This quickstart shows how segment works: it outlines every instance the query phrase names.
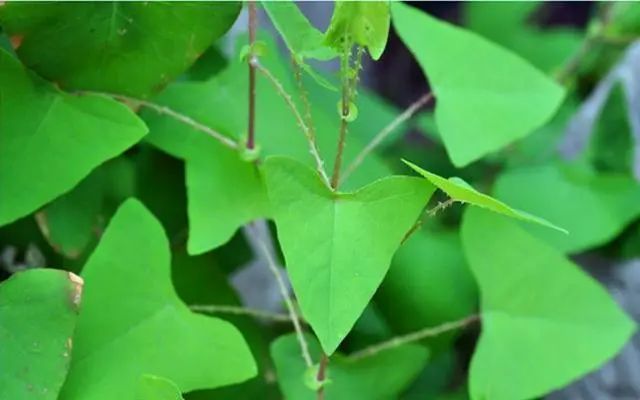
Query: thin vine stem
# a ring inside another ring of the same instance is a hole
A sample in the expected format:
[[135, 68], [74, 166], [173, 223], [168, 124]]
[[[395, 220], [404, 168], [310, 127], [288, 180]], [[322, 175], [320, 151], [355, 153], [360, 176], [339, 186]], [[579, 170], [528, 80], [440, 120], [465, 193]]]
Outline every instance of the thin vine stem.
[[368, 155], [374, 151], [395, 129], [403, 123], [411, 118], [419, 110], [433, 99], [432, 91], [424, 94], [414, 102], [379, 132], [375, 135], [371, 141], [364, 147], [347, 167], [341, 179], [341, 183], [345, 181], [364, 161]]
[[426, 328], [404, 335], [397, 336], [391, 339], [374, 345], [353, 353], [346, 358], [351, 361], [356, 361], [365, 358], [373, 356], [383, 351], [421, 340], [430, 337], [434, 337], [453, 330], [464, 328], [480, 320], [478, 313], [459, 320], [449, 322], [433, 327]]
[[248, 133], [246, 145], [247, 149], [253, 149], [255, 146], [255, 139], [256, 89], [255, 61], [256, 57], [253, 53], [253, 49], [256, 38], [257, 22], [257, 13], [255, 1], [249, 1], [248, 6], [249, 24], [248, 22], [249, 32], [249, 38], [250, 54], [248, 58], [248, 74], [249, 78], [248, 97]]
[[328, 186], [330, 185], [328, 176], [324, 168], [324, 163], [320, 155], [315, 136], [305, 122], [302, 116], [298, 110], [292, 98], [286, 91], [280, 82], [269, 70], [256, 60], [253, 60], [256, 70], [263, 74], [272, 84], [291, 110], [296, 120], [307, 140], [310, 152], [315, 162], [317, 170], [325, 184]]
[[294, 56], [291, 57], [293, 71], [295, 80], [298, 90], [299, 96], [304, 106], [305, 112], [305, 121], [310, 135], [315, 142], [316, 139], [316, 133], [311, 111], [311, 104], [309, 100], [308, 92], [304, 86], [304, 83], [302, 77], [302, 73], [300, 65]]
[[[364, 47], [358, 47], [355, 63], [353, 69], [350, 64], [351, 56], [351, 50], [349, 46], [343, 53], [341, 60], [341, 70], [342, 84], [340, 126], [336, 153], [331, 181], [331, 186], [334, 190], [338, 189], [340, 182], [340, 174], [342, 167], [344, 149], [346, 144], [346, 138], [348, 131], [348, 119], [350, 111], [351, 103], [355, 101], [355, 97], [357, 92], [357, 85], [359, 81], [359, 73], [362, 67], [362, 56], [364, 52]], [[350, 75], [353, 70], [353, 77]]]
[[[267, 245], [256, 233], [255, 236], [264, 255], [269, 268], [276, 280], [280, 292], [286, 305], [291, 322], [292, 322], [305, 364], [309, 368], [313, 366], [313, 362], [309, 350], [300, 321], [301, 320], [288, 293], [288, 289], [282, 276]], [[246, 226], [251, 232], [252, 228], [250, 224]]]
[[316, 379], [319, 384], [317, 391], [317, 400], [324, 400], [324, 386], [325, 386], [324, 382], [326, 378], [328, 365], [329, 363], [329, 359], [327, 355], [323, 353], [320, 360], [317, 374]]
[[222, 144], [232, 149], [238, 149], [239, 147], [238, 143], [232, 139], [220, 133], [206, 125], [186, 115], [176, 111], [168, 107], [144, 100], [123, 95], [101, 92], [82, 91], [77, 93], [84, 94], [89, 94], [98, 95], [114, 99], [128, 103], [134, 106], [139, 106], [147, 108], [156, 112], [159, 114], [167, 116], [187, 125], [194, 129], [205, 133], [217, 140]]
[[228, 305], [200, 304], [189, 305], [189, 308], [193, 311], [214, 314], [220, 314], [243, 315], [279, 322], [286, 322], [291, 323], [292, 321], [291, 316], [287, 314], [274, 313], [272, 312], [256, 309], [247, 308], [238, 306]]
[[430, 209], [425, 209], [418, 219], [416, 221], [413, 226], [409, 229], [403, 238], [400, 244], [404, 244], [423, 224], [423, 218], [425, 215], [431, 217], [435, 217], [437, 213], [451, 206], [456, 202], [464, 203], [462, 201], [450, 198], [443, 202], [438, 202], [437, 205]]

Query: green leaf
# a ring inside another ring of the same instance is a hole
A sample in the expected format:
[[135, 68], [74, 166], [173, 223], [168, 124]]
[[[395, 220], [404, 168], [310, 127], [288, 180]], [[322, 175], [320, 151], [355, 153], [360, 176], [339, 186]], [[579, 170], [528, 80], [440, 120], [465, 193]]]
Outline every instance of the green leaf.
[[595, 174], [582, 168], [559, 164], [545, 165], [508, 170], [498, 177], [494, 190], [495, 195], [516, 206], [524, 208], [556, 222], [571, 231], [569, 236], [536, 227], [528, 227], [528, 231], [564, 252], [575, 253], [603, 244], [617, 236], [623, 229], [640, 215], [640, 184], [627, 174]]
[[22, 43], [16, 50], [21, 60], [43, 77], [56, 82], [65, 89], [87, 89], [121, 93], [137, 96], [144, 96], [163, 86], [189, 67], [213, 42], [231, 27], [240, 10], [240, 2], [209, 3], [114, 2], [58, 3], [47, 3], [27, 4], [15, 2], [0, 8], [0, 23], [9, 34], [22, 36]]
[[[188, 250], [190, 254], [200, 254], [212, 249], [228, 241], [239, 227], [250, 221], [269, 215], [269, 206], [261, 179], [254, 163], [247, 162], [239, 159], [238, 154], [226, 149], [220, 149], [210, 154], [217, 154], [216, 158], [210, 157], [192, 160], [188, 160], [186, 164], [186, 182], [189, 201], [188, 206], [189, 231]], [[220, 182], [220, 187], [212, 185], [211, 181]], [[214, 148], [216, 144], [210, 143], [207, 149]]]
[[555, 225], [541, 218], [523, 211], [509, 207], [508, 205], [492, 197], [477, 191], [467, 183], [461, 179], [455, 177], [446, 179], [425, 170], [407, 161], [403, 160], [406, 164], [429, 181], [438, 188], [444, 192], [452, 199], [456, 201], [484, 208], [492, 211], [512, 218], [534, 223], [556, 230], [565, 234], [569, 234], [566, 230]]
[[332, 18], [325, 37], [325, 43], [339, 52], [343, 52], [354, 44], [366, 47], [371, 57], [376, 61], [380, 58], [386, 46], [390, 22], [389, 1], [380, 1], [344, 2], [336, 2]]
[[68, 258], [76, 259], [80, 256], [100, 230], [100, 214], [102, 210], [104, 194], [103, 170], [98, 168], [71, 190], [58, 198], [36, 214], [36, 219], [39, 227], [44, 236], [54, 249]]
[[0, 285], [0, 360], [0, 398], [15, 400], [55, 400], [63, 383], [69, 367], [73, 331], [75, 326], [82, 289], [82, 279], [68, 272], [49, 269], [32, 269], [22, 272], [18, 272]]
[[137, 388], [135, 400], [184, 400], [179, 389], [175, 383], [168, 379], [152, 375], [146, 374], [141, 376]]
[[3, 199], [0, 203], [0, 225], [4, 225], [28, 214], [74, 187], [93, 169], [105, 161], [121, 153], [141, 139], [147, 133], [144, 124], [127, 107], [112, 100], [99, 96], [73, 96], [59, 91], [39, 78], [31, 74], [12, 56], [0, 49], [0, 111], [0, 185]]
[[[391, 8], [395, 28], [403, 42], [407, 45], [418, 61], [428, 78], [436, 98], [436, 121], [448, 153], [454, 165], [461, 167], [526, 136], [547, 122], [553, 116], [562, 101], [565, 90], [519, 57], [470, 32], [440, 21], [417, 9], [400, 3], [394, 3]], [[473, 73], [469, 72], [469, 65], [473, 66]]]
[[[428, 327], [463, 318], [474, 313], [477, 306], [477, 290], [475, 282], [463, 254], [460, 239], [457, 231], [434, 231], [429, 230], [415, 232], [400, 248], [394, 256], [392, 265], [375, 297], [377, 306], [383, 313], [387, 321], [400, 333], [407, 333]], [[436, 345], [450, 344], [454, 335], [441, 335], [425, 341], [434, 353]], [[409, 312], [399, 312], [399, 310], [412, 310]]]
[[[426, 348], [416, 345], [405, 345], [384, 351], [372, 356], [358, 360], [352, 360], [340, 354], [336, 354], [331, 357], [327, 370], [327, 377], [330, 381], [324, 386], [325, 400], [356, 399], [378, 400], [398, 398], [401, 393], [425, 366], [428, 356], [428, 352]], [[305, 385], [304, 377], [308, 370], [300, 354], [300, 349], [295, 335], [289, 334], [276, 339], [271, 345], [271, 353], [275, 364], [278, 382], [285, 398], [299, 400], [316, 399], [316, 393]], [[319, 359], [321, 351], [317, 341], [310, 335], [306, 335], [311, 354], [314, 359]]]
[[471, 362], [470, 385], [471, 399], [514, 400], [536, 398], [565, 385], [599, 366], [617, 353], [635, 331], [635, 325], [618, 307], [605, 290], [560, 253], [536, 239], [503, 217], [478, 209], [468, 209], [463, 219], [462, 238], [465, 252], [480, 288], [482, 300], [482, 333]]
[[351, 329], [380, 284], [389, 267], [393, 255], [407, 232], [415, 222], [434, 190], [433, 186], [423, 180], [398, 176], [384, 178], [351, 193], [334, 192], [325, 186], [317, 174], [310, 168], [294, 160], [282, 157], [270, 157], [263, 163], [263, 171], [273, 215], [291, 281], [303, 314], [314, 330], [327, 354], [333, 353]]
[[74, 353], [70, 372], [61, 394], [61, 400], [134, 399], [140, 376], [146, 374], [161, 376], [174, 382], [183, 391], [216, 387], [241, 382], [254, 376], [256, 368], [253, 358], [240, 333], [230, 324], [222, 320], [194, 314], [179, 300], [171, 283], [169, 243], [159, 222], [137, 200], [128, 200], [119, 209], [107, 228], [100, 243], [84, 267], [83, 274], [86, 284], [85, 296], [74, 338]]
[[265, 10], [271, 21], [283, 38], [285, 43], [293, 55], [297, 58], [303, 59], [308, 57], [323, 60], [329, 60], [337, 57], [337, 53], [324, 45], [324, 34], [314, 27], [293, 1], [289, 0], [279, 2], [267, 1], [261, 2]]
[[617, 84], [611, 91], [608, 99], [600, 112], [600, 117], [594, 127], [594, 131], [591, 135], [588, 146], [585, 150], [584, 158], [591, 162], [598, 170], [608, 172], [617, 172], [631, 174], [633, 170], [634, 160], [634, 140], [630, 118], [631, 114], [626, 109], [633, 106], [627, 103], [624, 86]]
[[583, 33], [574, 28], [566, 26], [546, 26], [542, 30], [530, 21], [535, 18], [536, 12], [541, 6], [541, 2], [530, 1], [532, 2], [470, 2], [465, 4], [466, 24], [469, 29], [521, 56], [543, 71], [549, 73], [554, 72], [573, 55], [580, 45], [583, 39]]

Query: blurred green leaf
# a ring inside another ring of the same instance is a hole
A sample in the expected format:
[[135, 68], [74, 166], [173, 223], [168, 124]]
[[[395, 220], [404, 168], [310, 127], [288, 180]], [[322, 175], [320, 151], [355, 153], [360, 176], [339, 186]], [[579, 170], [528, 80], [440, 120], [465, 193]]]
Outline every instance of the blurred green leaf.
[[[392, 265], [376, 296], [376, 302], [393, 327], [397, 328], [401, 334], [459, 319], [473, 314], [477, 305], [477, 288], [463, 255], [460, 240], [457, 231], [435, 231], [424, 230], [415, 233], [403, 244], [394, 256]], [[442, 335], [427, 340], [429, 346], [434, 352], [434, 346], [442, 347], [451, 341], [453, 335]]]
[[347, 335], [375, 292], [387, 271], [393, 255], [432, 194], [434, 187], [425, 181], [408, 177], [389, 177], [370, 184], [353, 193], [335, 192], [326, 187], [313, 170], [294, 160], [282, 157], [271, 157], [264, 162], [263, 169], [268, 194], [290, 278], [304, 316], [316, 333], [325, 352], [331, 354]]
[[438, 20], [415, 8], [395, 2], [392, 6], [394, 26], [400, 37], [414, 55], [427, 76], [436, 98], [436, 122], [452, 162], [460, 168], [527, 135], [547, 122], [553, 115], [562, 102], [565, 90], [519, 57], [470, 32]]
[[322, 60], [328, 60], [337, 57], [337, 53], [324, 45], [324, 35], [312, 25], [294, 2], [290, 0], [281, 2], [265, 1], [261, 2], [267, 14], [278, 31], [284, 40], [291, 53], [301, 62], [307, 57]]
[[44, 236], [54, 249], [68, 258], [77, 258], [82, 254], [89, 244], [101, 231], [101, 213], [103, 205], [104, 191], [104, 170], [99, 167], [70, 191], [58, 198], [36, 214], [36, 218], [39, 227]]
[[178, 299], [170, 280], [170, 257], [168, 241], [158, 221], [137, 200], [127, 200], [112, 219], [99, 244], [83, 270], [86, 287], [82, 310], [74, 336], [74, 351], [71, 368], [61, 394], [61, 400], [133, 399], [140, 377], [144, 374], [157, 375], [171, 380], [184, 391], [222, 386], [240, 382], [250, 378], [256, 374], [255, 362], [244, 340], [235, 327], [225, 321], [194, 314]]
[[615, 355], [635, 332], [635, 325], [618, 307], [605, 290], [557, 251], [536, 239], [503, 217], [475, 208], [468, 208], [465, 214], [462, 226], [462, 240], [467, 258], [480, 288], [482, 303], [482, 333], [471, 362], [470, 379], [471, 399], [512, 400], [535, 398], [567, 384], [597, 367]]
[[633, 170], [634, 156], [634, 142], [627, 110], [632, 105], [627, 105], [623, 87], [618, 84], [612, 91], [600, 114], [600, 117], [595, 125], [588, 147], [583, 155], [590, 162], [600, 171], [631, 174]]
[[[384, 400], [397, 398], [424, 366], [427, 360], [428, 352], [426, 348], [415, 345], [406, 345], [380, 352], [375, 355], [358, 360], [352, 360], [340, 354], [336, 354], [331, 357], [327, 370], [327, 377], [330, 381], [324, 386], [325, 400], [354, 399]], [[316, 393], [305, 385], [304, 378], [307, 369], [301, 356], [299, 345], [294, 334], [279, 337], [271, 346], [271, 353], [275, 363], [278, 382], [284, 394], [285, 398], [299, 400], [316, 399]], [[311, 354], [314, 359], [319, 359], [322, 350], [315, 339], [310, 335], [306, 335]]]
[[549, 243], [561, 251], [569, 253], [576, 253], [607, 242], [621, 232], [623, 228], [640, 215], [640, 184], [626, 174], [597, 174], [580, 167], [558, 164], [549, 164], [539, 166], [519, 168], [506, 171], [498, 177], [494, 190], [495, 195], [515, 206], [527, 209], [536, 214], [558, 223], [569, 231], [568, 235], [532, 226], [526, 228], [529, 232]]
[[74, 96], [61, 92], [28, 71], [12, 56], [0, 48], [0, 98], [11, 100], [0, 102], [0, 181], [3, 199], [0, 203], [0, 225], [6, 224], [28, 214], [74, 187], [93, 169], [105, 161], [118, 155], [134, 144], [146, 134], [146, 127], [126, 106], [100, 96]]
[[82, 280], [73, 274], [63, 271], [48, 269], [34, 269], [16, 273], [0, 285], [0, 340], [3, 344], [0, 348], [0, 398], [10, 400], [56, 400], [69, 368], [71, 350], [74, 344], [72, 338], [82, 293]]
[[470, 2], [465, 4], [466, 18], [466, 25], [469, 29], [498, 44], [518, 54], [546, 73], [550, 73], [557, 69], [572, 56], [579, 47], [583, 39], [583, 33], [571, 27], [558, 27], [558, 26], [539, 28], [528, 21], [533, 13], [543, 3], [532, 1], [527, 2]]
[[145, 96], [166, 84], [189, 67], [212, 42], [227, 31], [235, 20], [240, 10], [240, 2], [210, 3], [110, 2], [50, 3], [10, 3], [0, 9], [0, 23], [10, 35], [18, 35], [23, 39], [16, 52], [22, 61], [42, 76], [57, 83], [64, 88], [97, 90], [140, 96]]

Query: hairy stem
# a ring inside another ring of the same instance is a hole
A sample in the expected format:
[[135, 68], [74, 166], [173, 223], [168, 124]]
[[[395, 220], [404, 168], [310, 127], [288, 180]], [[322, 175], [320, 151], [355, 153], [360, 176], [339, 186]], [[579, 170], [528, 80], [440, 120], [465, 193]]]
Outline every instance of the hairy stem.
[[354, 361], [369, 357], [377, 354], [383, 351], [421, 340], [425, 338], [437, 336], [450, 331], [463, 328], [480, 320], [480, 316], [476, 314], [467, 317], [460, 320], [444, 323], [435, 327], [426, 328], [404, 335], [397, 336], [391, 339], [350, 354], [348, 358], [349, 360]]
[[250, 54], [248, 60], [249, 86], [248, 93], [248, 135], [246, 145], [247, 149], [253, 149], [255, 146], [255, 113], [256, 83], [254, 62], [255, 56], [253, 53], [253, 47], [256, 38], [257, 20], [257, 13], [255, 1], [248, 1], [249, 29], [249, 38]]
[[186, 115], [176, 111], [166, 106], [139, 99], [117, 94], [98, 92], [83, 91], [77, 93], [84, 94], [89, 94], [98, 95], [111, 98], [131, 104], [133, 106], [145, 107], [158, 113], [172, 118], [194, 129], [207, 134], [217, 140], [222, 144], [232, 149], [238, 149], [239, 146], [237, 142], [230, 138], [218, 132], [206, 125], [197, 121]]
[[315, 162], [317, 170], [324, 182], [329, 186], [329, 179], [324, 168], [324, 163], [320, 155], [315, 136], [308, 126], [305, 122], [291, 96], [286, 91], [278, 79], [265, 67], [256, 60], [254, 60], [256, 70], [263, 74], [272, 84], [291, 110], [296, 120], [307, 140], [310, 152]]
[[443, 202], [438, 202], [438, 204], [432, 208], [424, 210], [423, 212], [413, 225], [407, 232], [400, 243], [403, 244], [423, 225], [423, 219], [424, 215], [431, 217], [435, 217], [437, 213], [451, 206], [457, 201], [462, 203], [461, 201], [451, 198], [450, 198]]
[[414, 102], [378, 133], [374, 137], [359, 153], [348, 166], [345, 171], [341, 180], [341, 184], [343, 182], [360, 166], [367, 156], [375, 150], [397, 127], [409, 119], [419, 110], [433, 99], [433, 94], [430, 92], [424, 94]]
[[316, 135], [315, 128], [313, 121], [311, 110], [311, 105], [309, 101], [308, 94], [304, 86], [302, 78], [302, 73], [300, 65], [293, 55], [291, 59], [292, 63], [292, 67], [294, 74], [295, 81], [297, 86], [300, 98], [304, 106], [305, 115], [304, 119], [310, 135], [315, 142]]
[[221, 314], [244, 315], [279, 322], [292, 322], [291, 316], [286, 314], [275, 313], [267, 311], [230, 305], [220, 305], [198, 304], [190, 305], [188, 306], [193, 311], [214, 314]]
[[[346, 144], [346, 138], [348, 130], [348, 120], [351, 102], [355, 101], [355, 97], [357, 89], [357, 85], [359, 80], [359, 73], [362, 66], [362, 56], [364, 52], [364, 47], [359, 47], [357, 51], [356, 61], [353, 69], [350, 65], [351, 53], [350, 43], [341, 56], [341, 76], [342, 80], [341, 109], [339, 134], [333, 172], [331, 180], [331, 187], [335, 190], [339, 187], [340, 179], [340, 174], [342, 166], [344, 149]], [[350, 75], [353, 70], [353, 77]]]

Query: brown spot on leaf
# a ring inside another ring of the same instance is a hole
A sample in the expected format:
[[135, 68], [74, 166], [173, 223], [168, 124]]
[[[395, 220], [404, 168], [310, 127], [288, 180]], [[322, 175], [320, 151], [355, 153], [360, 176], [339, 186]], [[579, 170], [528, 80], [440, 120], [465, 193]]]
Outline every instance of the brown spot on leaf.
[[84, 283], [83, 279], [79, 276], [71, 272], [68, 272], [68, 278], [72, 284], [71, 301], [76, 310], [79, 308], [82, 295], [82, 292]]
[[21, 45], [23, 41], [23, 35], [15, 35], [10, 37], [10, 42], [13, 48], [17, 50]]

